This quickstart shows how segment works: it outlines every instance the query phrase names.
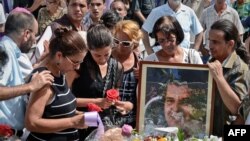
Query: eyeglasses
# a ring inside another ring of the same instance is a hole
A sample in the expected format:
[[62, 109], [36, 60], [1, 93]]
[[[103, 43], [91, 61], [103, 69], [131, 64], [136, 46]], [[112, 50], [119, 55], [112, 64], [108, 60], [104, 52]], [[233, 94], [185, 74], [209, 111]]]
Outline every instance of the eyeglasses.
[[168, 42], [172, 43], [176, 41], [176, 40], [175, 36], [174, 38], [166, 39], [158, 39], [158, 41], [156, 41], [160, 44], [163, 44], [167, 42]]
[[121, 41], [115, 38], [113, 38], [114, 43], [118, 45], [122, 45], [124, 47], [131, 47], [133, 43], [132, 41]]
[[78, 62], [72, 60], [66, 56], [65, 57], [73, 66], [77, 66], [83, 62], [84, 61], [80, 61]]

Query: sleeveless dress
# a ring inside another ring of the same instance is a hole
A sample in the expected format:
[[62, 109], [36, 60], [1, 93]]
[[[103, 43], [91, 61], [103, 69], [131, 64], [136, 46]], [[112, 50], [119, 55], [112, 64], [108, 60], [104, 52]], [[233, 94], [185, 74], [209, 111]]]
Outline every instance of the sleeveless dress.
[[[55, 77], [54, 75], [54, 82], [51, 87], [54, 93], [54, 96], [50, 103], [46, 106], [42, 117], [48, 119], [55, 119], [72, 117], [75, 115], [76, 109], [76, 99], [69, 88], [68, 87], [65, 77], [65, 75], [61, 75], [60, 77]], [[31, 132], [27, 140], [30, 141], [42, 141], [47, 140], [52, 141], [72, 141], [79, 140], [78, 131], [77, 129], [72, 128], [61, 131], [52, 133], [43, 133]], [[34, 72], [40, 71], [38, 72], [40, 72], [47, 69], [48, 68], [38, 68], [33, 71]]]

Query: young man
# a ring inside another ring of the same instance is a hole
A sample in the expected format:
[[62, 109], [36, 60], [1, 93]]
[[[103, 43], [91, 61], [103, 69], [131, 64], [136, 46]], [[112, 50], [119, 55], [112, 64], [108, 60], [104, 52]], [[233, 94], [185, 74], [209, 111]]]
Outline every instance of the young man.
[[87, 30], [84, 26], [82, 22], [83, 20], [83, 18], [86, 14], [88, 10], [87, 7], [87, 0], [68, 0], [66, 1], [67, 9], [67, 14], [66, 14], [62, 17], [60, 19], [56, 20], [52, 23], [52, 30], [54, 31], [56, 28], [61, 27], [68, 27], [66, 28], [71, 29], [77, 31], [85, 31]]
[[111, 3], [110, 8], [110, 9], [117, 12], [122, 19], [126, 18], [127, 14], [127, 10], [123, 1], [121, 0], [115, 0]]
[[249, 71], [247, 63], [248, 63], [248, 57], [244, 47], [239, 39], [239, 33], [235, 25], [231, 21], [224, 19], [222, 19], [215, 22], [211, 27], [209, 34], [209, 47], [211, 54], [211, 58], [208, 63], [209, 69], [216, 84], [216, 90], [214, 108], [214, 119], [212, 135], [223, 136], [223, 128], [225, 124], [234, 122], [232, 117], [236, 117], [236, 121], [239, 115], [238, 110], [242, 100], [248, 93], [249, 86], [248, 85], [248, 79], [250, 79], [246, 77], [248, 71]]
[[88, 29], [89, 28], [91, 24], [95, 24], [99, 22], [101, 17], [102, 16], [104, 11], [106, 7], [105, 4], [105, 0], [88, 0], [88, 4], [89, 12], [84, 18], [83, 22], [85, 29]]

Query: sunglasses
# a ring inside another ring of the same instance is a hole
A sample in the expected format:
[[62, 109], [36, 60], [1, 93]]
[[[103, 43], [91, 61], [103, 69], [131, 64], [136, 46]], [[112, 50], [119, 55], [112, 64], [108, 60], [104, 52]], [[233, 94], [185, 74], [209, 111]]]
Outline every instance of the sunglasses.
[[117, 45], [122, 45], [124, 47], [130, 47], [134, 44], [133, 43], [132, 41], [121, 41], [115, 38], [113, 38], [114, 43]]

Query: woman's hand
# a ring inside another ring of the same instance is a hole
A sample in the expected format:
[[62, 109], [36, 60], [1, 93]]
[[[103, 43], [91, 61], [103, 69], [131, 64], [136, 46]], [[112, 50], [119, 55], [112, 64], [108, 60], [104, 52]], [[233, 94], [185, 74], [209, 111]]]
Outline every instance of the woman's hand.
[[119, 112], [123, 115], [125, 115], [130, 112], [133, 108], [133, 104], [131, 102], [127, 101], [116, 101], [115, 104], [116, 107]]
[[73, 128], [80, 129], [88, 128], [87, 127], [85, 123], [84, 116], [85, 115], [81, 112], [77, 112], [77, 113], [73, 118], [72, 116], [71, 120], [73, 124]]
[[97, 105], [101, 107], [102, 109], [106, 109], [110, 107], [112, 104], [112, 102], [107, 100], [106, 98], [99, 98], [97, 99], [98, 101]]

